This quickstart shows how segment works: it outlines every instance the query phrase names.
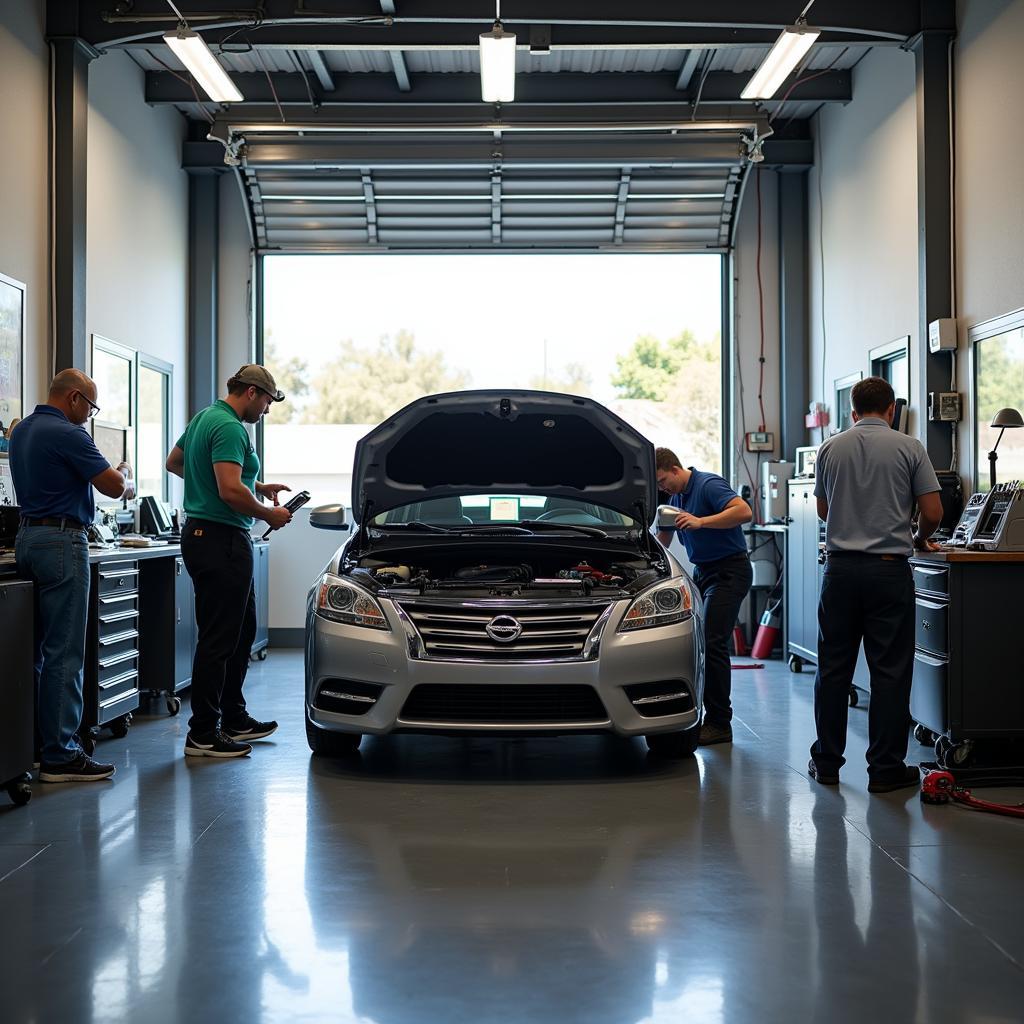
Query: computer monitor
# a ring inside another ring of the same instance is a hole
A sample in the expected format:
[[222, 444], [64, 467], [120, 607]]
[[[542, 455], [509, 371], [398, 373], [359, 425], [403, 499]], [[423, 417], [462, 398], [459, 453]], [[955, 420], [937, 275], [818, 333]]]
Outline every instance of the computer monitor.
[[140, 533], [158, 536], [172, 533], [172, 525], [169, 514], [163, 504], [156, 497], [147, 495], [140, 498]]

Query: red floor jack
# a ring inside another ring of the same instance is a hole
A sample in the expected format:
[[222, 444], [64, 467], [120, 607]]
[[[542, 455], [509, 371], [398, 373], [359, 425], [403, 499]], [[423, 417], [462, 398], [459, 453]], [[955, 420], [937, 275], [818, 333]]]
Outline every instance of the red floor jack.
[[954, 802], [975, 810], [1018, 818], [1024, 818], [1024, 804], [1003, 804], [979, 799], [972, 796], [971, 790], [958, 783], [953, 773], [945, 770], [936, 770], [926, 773], [921, 787], [920, 796], [922, 803], [939, 805]]

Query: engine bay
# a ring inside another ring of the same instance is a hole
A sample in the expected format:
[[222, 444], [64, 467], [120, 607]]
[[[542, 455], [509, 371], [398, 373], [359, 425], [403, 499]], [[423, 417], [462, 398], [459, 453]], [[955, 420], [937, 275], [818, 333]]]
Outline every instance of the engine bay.
[[516, 561], [500, 558], [501, 552], [486, 551], [472, 552], [477, 557], [471, 561], [464, 550], [461, 559], [452, 555], [430, 557], [422, 548], [415, 553], [421, 557], [415, 561], [385, 560], [380, 555], [361, 558], [347, 570], [355, 580], [375, 590], [420, 593], [443, 591], [494, 596], [512, 596], [541, 594], [575, 596], [595, 594], [632, 593], [656, 581], [664, 575], [663, 569], [640, 557], [603, 560], [595, 557], [592, 551], [585, 556], [562, 551], [524, 551], [517, 544]]

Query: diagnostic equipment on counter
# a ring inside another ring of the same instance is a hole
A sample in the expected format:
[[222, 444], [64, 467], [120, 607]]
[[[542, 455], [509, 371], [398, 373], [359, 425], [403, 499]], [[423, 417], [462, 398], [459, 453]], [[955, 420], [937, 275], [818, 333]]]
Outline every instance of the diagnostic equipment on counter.
[[797, 447], [795, 453], [795, 469], [794, 478], [805, 479], [815, 477], [815, 466], [816, 458], [819, 446], [808, 446], [806, 447]]
[[155, 537], [169, 537], [173, 531], [172, 521], [166, 507], [154, 496], [146, 495], [139, 499], [139, 533]]
[[996, 485], [988, 494], [978, 493], [972, 495], [948, 543], [950, 547], [989, 551], [1013, 551], [1024, 550], [1024, 489], [1018, 480]]
[[[311, 497], [310, 492], [303, 490], [298, 493], [283, 506], [290, 512], [293, 513], [310, 501]], [[262, 536], [261, 540], [267, 540], [270, 535], [273, 531], [273, 528], [268, 528]]]

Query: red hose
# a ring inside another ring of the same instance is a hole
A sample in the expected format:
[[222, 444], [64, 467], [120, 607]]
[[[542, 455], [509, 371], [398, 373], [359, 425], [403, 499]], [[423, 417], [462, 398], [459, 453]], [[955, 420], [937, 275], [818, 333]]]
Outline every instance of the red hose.
[[951, 801], [979, 811], [1024, 819], [1024, 804], [1004, 804], [983, 800], [973, 797], [970, 790], [957, 784], [954, 775], [947, 771], [932, 771], [926, 775], [921, 788], [921, 802], [936, 804], [945, 804]]

